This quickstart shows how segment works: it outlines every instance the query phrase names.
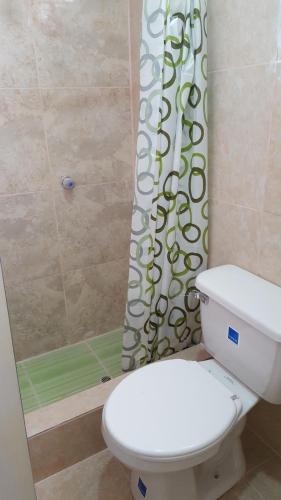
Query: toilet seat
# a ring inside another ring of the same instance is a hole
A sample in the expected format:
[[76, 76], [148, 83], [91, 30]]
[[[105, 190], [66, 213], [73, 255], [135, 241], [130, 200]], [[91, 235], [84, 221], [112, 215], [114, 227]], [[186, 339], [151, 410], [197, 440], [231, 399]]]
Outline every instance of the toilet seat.
[[103, 416], [103, 432], [105, 440], [110, 448], [119, 459], [128, 465], [138, 467], [140, 461], [149, 463], [150, 471], [152, 462], [159, 463], [185, 462], [181, 467], [186, 467], [187, 460], [191, 460], [193, 465], [200, 462], [202, 457], [210, 454], [230, 430], [236, 421], [241, 410], [241, 403], [235, 395], [196, 362], [181, 360], [173, 360], [158, 362], [136, 371], [127, 377], [115, 388], [104, 407]]

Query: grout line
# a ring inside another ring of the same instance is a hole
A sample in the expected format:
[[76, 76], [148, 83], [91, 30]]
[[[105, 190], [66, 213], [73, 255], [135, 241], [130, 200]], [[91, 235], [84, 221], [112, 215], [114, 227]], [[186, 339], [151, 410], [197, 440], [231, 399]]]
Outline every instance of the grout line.
[[234, 71], [244, 69], [249, 69], [259, 67], [268, 66], [274, 64], [276, 61], [276, 59], [269, 61], [260, 63], [232, 66], [221, 68], [210, 70], [209, 69], [208, 74], [211, 74], [225, 72]]
[[[88, 346], [105, 370], [107, 374], [108, 375], [113, 379], [117, 377], [124, 372], [121, 371], [119, 375], [113, 375], [110, 369], [106, 367], [103, 363], [102, 359], [95, 350], [89, 343]], [[115, 331], [117, 332], [118, 330], [114, 330], [112, 331], [107, 333], [100, 336], [104, 337], [108, 335], [112, 335]], [[121, 361], [121, 355], [120, 357], [120, 363]], [[95, 336], [94, 339], [96, 338]], [[122, 339], [121, 342], [122, 344]], [[121, 367], [121, 362], [120, 365]], [[86, 342], [88, 342], [87, 340]]]
[[132, 174], [134, 174], [135, 150], [135, 141], [136, 131], [134, 130], [135, 116], [135, 111], [133, 95], [134, 95], [133, 90], [133, 61], [132, 38], [132, 29], [131, 2], [128, 0], [127, 8], [128, 12], [128, 18], [127, 25], [128, 37], [129, 59], [129, 67], [130, 89], [130, 107], [131, 129], [131, 152], [132, 170]]
[[267, 458], [263, 460], [259, 463], [260, 464], [254, 466], [247, 471], [245, 475], [245, 479], [255, 471], [266, 464], [272, 460], [272, 458]]
[[[116, 259], [112, 259], [107, 261], [102, 262], [93, 264], [89, 266], [86, 266], [82, 268], [76, 269], [73, 271], [78, 271], [90, 269], [90, 268], [101, 265], [108, 264], [125, 261], [128, 263], [128, 270], [129, 268], [129, 255], [129, 254]], [[106, 333], [108, 333], [107, 331]]]
[[[35, 282], [39, 280], [51, 278], [60, 277], [61, 275], [60, 273], [56, 273], [54, 274], [48, 274], [43, 276], [30, 279], [25, 279], [24, 281], [16, 282], [10, 281], [6, 279], [5, 282], [7, 289], [13, 287], [18, 287], [24, 285], [28, 283]], [[20, 360], [23, 361], [25, 360]]]
[[[35, 399], [37, 403], [39, 408], [41, 407], [41, 404], [39, 396], [33, 384], [31, 379], [27, 368], [24, 363], [22, 365], [24, 373], [28, 381], [31, 388], [31, 390]], [[23, 397], [22, 398], [23, 400]]]
[[250, 484], [254, 491], [258, 496], [260, 498], [255, 499], [258, 500], [268, 500], [268, 498], [265, 498], [261, 492], [259, 491], [255, 485], [248, 481], [248, 484]]
[[[127, 177], [129, 178], [124, 178], [118, 181], [113, 179], [107, 181], [99, 182], [87, 182], [75, 185], [75, 190], [83, 189], [88, 188], [94, 186], [98, 186], [98, 187], [102, 186], [113, 185], [117, 187], [121, 186], [123, 187], [130, 183], [130, 176]], [[53, 188], [54, 193], [55, 192], [61, 192], [61, 187], [57, 187], [59, 188]], [[125, 191], [126, 195], [130, 193], [129, 191], [129, 193]], [[127, 196], [126, 196], [125, 201], [127, 201]], [[131, 198], [128, 199], [131, 201]]]
[[[84, 267], [75, 268], [75, 269], [66, 270], [65, 273], [73, 273], [85, 270], [89, 270], [94, 267], [107, 264], [116, 263], [124, 261], [128, 262], [128, 269], [129, 267], [129, 254], [128, 256], [124, 256], [119, 258], [92, 264]], [[107, 332], [105, 334], [109, 333], [111, 332]], [[98, 336], [100, 335], [95, 335]]]
[[45, 193], [47, 193], [51, 190], [48, 188], [44, 188], [46, 189], [40, 189], [32, 191], [28, 191], [11, 193], [2, 193], [0, 194], [0, 198], [17, 197], [15, 196], [35, 195]]
[[277, 217], [281, 217], [281, 213], [277, 213], [272, 211], [272, 210], [265, 209], [264, 211], [263, 209], [263, 213], [265, 213], [276, 216]]
[[250, 485], [253, 488], [255, 492], [258, 496], [260, 500], [269, 500], [263, 496], [263, 495], [256, 486], [252, 483], [251, 478], [250, 476], [257, 470], [267, 464], [272, 459], [267, 459], [263, 461], [263, 462], [256, 466], [251, 469], [252, 470], [247, 471], [244, 477], [244, 478], [249, 486]]
[[78, 346], [86, 342], [87, 341], [83, 340], [72, 344], [67, 344], [52, 350], [44, 352], [34, 356], [32, 356], [21, 361], [23, 363], [37, 359], [39, 359], [45, 356], [51, 355], [56, 352], [69, 349], [70, 348]]
[[[1, 87], [0, 85], [0, 91], [2, 90], [19, 91], [17, 90], [23, 91], [46, 90], [51, 90], [49, 91], [58, 90], [130, 90], [130, 86], [127, 85], [123, 86], [95, 86], [91, 85], [87, 86], [83, 85], [73, 86], [48, 86], [40, 85], [38, 80], [38, 86], [20, 87]], [[37, 55], [36, 58], [37, 60]]]
[[[49, 192], [60, 193], [62, 188], [57, 187], [56, 189], [51, 182], [50, 186], [43, 189], [39, 189], [32, 191], [27, 191], [11, 193], [0, 193], [0, 198], [12, 197], [30, 195], [35, 195], [43, 193], [51, 193]], [[110, 180], [105, 182], [89, 183], [81, 184], [76, 185], [75, 189], [78, 190], [87, 188], [92, 187], [109, 186], [113, 185], [120, 186], [124, 186], [124, 182], [131, 184], [131, 174], [127, 179], [125, 178], [119, 182], [114, 180]], [[133, 197], [129, 197], [122, 201], [125, 202], [131, 202]], [[51, 173], [56, 177], [56, 173], [55, 175], [52, 171]]]
[[269, 444], [267, 442], [263, 437], [250, 426], [248, 424], [248, 427], [253, 434], [269, 449], [271, 449], [269, 450], [280, 459], [281, 459], [281, 454], [276, 450]]
[[111, 377], [111, 374], [110, 374], [108, 369], [105, 366], [102, 361], [94, 350], [90, 344], [86, 343], [89, 350], [93, 356], [98, 362], [104, 370], [106, 374], [106, 375]]
[[[129, 255], [127, 259], [127, 257], [124, 256], [117, 259], [105, 261], [97, 263], [92, 264], [92, 265], [79, 268], [72, 269], [64, 271], [63, 274], [66, 274], [73, 273], [85, 270], [88, 270], [94, 267], [107, 264], [116, 263], [124, 261], [128, 262], [128, 269], [129, 267]], [[54, 274], [48, 274], [43, 276], [30, 279], [26, 279], [22, 282], [13, 282], [6, 279], [6, 282], [7, 288], [12, 287], [24, 285], [24, 284], [43, 279], [48, 278], [56, 277], [60, 277], [61, 275], [60, 273], [56, 273]], [[95, 336], [105, 335], [112, 332], [107, 332], [96, 335], [92, 335]], [[74, 345], [72, 344], [66, 344], [69, 345]], [[86, 332], [86, 334], [88, 333], [90, 332]]]
[[[60, 276], [62, 284], [65, 311], [64, 309], [66, 325], [68, 321], [68, 313], [67, 300], [66, 296], [64, 275], [63, 270], [63, 266], [61, 248], [61, 240], [60, 236], [57, 209], [55, 199], [55, 191], [52, 187], [52, 183], [54, 182], [55, 174], [53, 170], [51, 160], [49, 147], [47, 130], [45, 117], [44, 102], [42, 92], [39, 88], [42, 110], [42, 118], [44, 133], [45, 145], [46, 149], [49, 172], [51, 185], [50, 193], [52, 202], [53, 209], [53, 213], [55, 224], [56, 235], [59, 265], [60, 271]], [[36, 64], [38, 75], [38, 82], [39, 80], [39, 75], [37, 59], [37, 54], [36, 56]], [[64, 332], [63, 336], [66, 340]]]
[[[244, 205], [236, 203], [232, 203], [227, 201], [222, 201], [219, 199], [213, 197], [213, 196], [209, 196], [209, 201], [214, 202], [221, 205], [229, 206], [251, 211], [256, 212], [260, 215], [261, 211], [258, 207], [256, 208], [251, 207]], [[273, 215], [277, 217], [281, 217], [281, 213], [278, 213], [268, 209], [265, 209], [261, 212], [263, 213], [267, 213]]]
[[[40, 75], [38, 61], [38, 56], [34, 39], [32, 37], [32, 42], [35, 58], [35, 63], [37, 75], [41, 105], [42, 121], [44, 133], [44, 138], [47, 157], [49, 177], [50, 182], [52, 187], [53, 180], [55, 175], [52, 167], [49, 148], [47, 130], [45, 116], [44, 102], [43, 98], [42, 91], [40, 84]], [[52, 188], [50, 190], [53, 209], [53, 213], [55, 224], [57, 249], [58, 251], [58, 257], [60, 272], [60, 276], [62, 284], [64, 303], [65, 310], [64, 311], [66, 324], [68, 320], [67, 308], [67, 304], [64, 279], [63, 272], [63, 268], [61, 250], [61, 245], [58, 220], [55, 201], [55, 194]], [[64, 331], [62, 334], [64, 339], [66, 340]]]
[[[94, 339], [99, 337], [103, 337], [111, 334], [115, 331], [117, 331], [117, 329], [98, 335], [93, 335], [93, 336], [75, 343], [71, 344], [67, 344], [63, 346], [57, 348], [50, 351], [47, 351], [34, 356], [32, 356], [23, 360], [19, 361], [19, 363], [23, 364], [28, 361], [41, 358], [45, 356], [51, 355], [52, 353], [71, 348], [84, 344]], [[122, 328], [121, 326], [120, 329]]]
[[261, 270], [261, 257], [262, 239], [263, 215], [265, 211], [266, 190], [269, 171], [270, 151], [273, 122], [274, 98], [275, 90], [277, 82], [277, 52], [276, 56], [274, 76], [271, 92], [270, 103], [270, 114], [268, 126], [268, 135], [266, 147], [266, 157], [265, 162], [263, 166], [262, 173], [263, 178], [262, 181], [263, 183], [261, 191], [261, 203], [259, 207], [259, 219], [257, 240], [257, 265], [259, 270]]
[[221, 205], [236, 207], [252, 211], [257, 212], [259, 212], [258, 206], [257, 208], [255, 208], [247, 206], [237, 203], [233, 203], [226, 201], [222, 201], [219, 199], [218, 199], [211, 196], [209, 197], [209, 201], [212, 201], [217, 203]]
[[95, 335], [91, 338], [86, 339], [85, 341], [87, 342], [91, 340], [93, 340], [97, 338], [104, 337], [111, 335], [114, 333], [121, 331], [122, 331], [123, 327], [124, 326], [120, 326], [120, 327], [115, 329], [108, 332], [103, 333], [105, 334]]

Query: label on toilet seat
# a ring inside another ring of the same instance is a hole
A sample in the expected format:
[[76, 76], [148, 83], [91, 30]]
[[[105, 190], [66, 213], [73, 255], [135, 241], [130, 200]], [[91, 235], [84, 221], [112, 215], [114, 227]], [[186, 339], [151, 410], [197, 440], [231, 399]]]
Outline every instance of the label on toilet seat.
[[138, 488], [143, 497], [145, 497], [146, 496], [147, 488], [140, 477], [139, 476], [138, 484]]

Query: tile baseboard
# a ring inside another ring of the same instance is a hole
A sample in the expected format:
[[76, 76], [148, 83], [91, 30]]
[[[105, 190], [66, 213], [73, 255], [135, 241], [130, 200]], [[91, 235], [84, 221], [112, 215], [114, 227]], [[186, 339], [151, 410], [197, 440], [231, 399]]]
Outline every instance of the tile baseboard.
[[101, 433], [101, 428], [102, 408], [96, 410], [69, 421], [65, 423], [29, 438], [28, 442], [31, 462], [34, 482], [37, 482], [50, 476], [95, 454], [103, 450], [106, 446]]

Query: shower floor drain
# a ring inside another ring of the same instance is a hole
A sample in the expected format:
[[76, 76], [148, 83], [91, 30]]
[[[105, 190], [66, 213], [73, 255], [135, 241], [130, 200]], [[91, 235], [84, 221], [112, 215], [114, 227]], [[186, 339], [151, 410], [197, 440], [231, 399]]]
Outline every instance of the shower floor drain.
[[101, 382], [104, 383], [111, 380], [111, 377], [107, 376], [105, 376], [101, 378]]

